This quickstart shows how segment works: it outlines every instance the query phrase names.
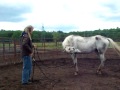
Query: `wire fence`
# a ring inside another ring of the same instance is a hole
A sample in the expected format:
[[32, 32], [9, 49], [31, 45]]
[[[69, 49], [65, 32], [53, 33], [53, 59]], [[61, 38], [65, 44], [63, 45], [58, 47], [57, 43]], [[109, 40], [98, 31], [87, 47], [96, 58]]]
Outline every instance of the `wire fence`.
[[[0, 38], [0, 66], [12, 64], [20, 63], [22, 62], [21, 49], [21, 40], [19, 39], [14, 39], [4, 38]], [[37, 48], [35, 52], [36, 53], [35, 56], [38, 61], [38, 54], [39, 56], [41, 59], [41, 60], [50, 59], [61, 58], [59, 57], [65, 56], [62, 52], [62, 47], [61, 42], [63, 41], [60, 41], [50, 42], [53, 41], [49, 39], [51, 38], [47, 38], [42, 40], [40, 39], [33, 39], [33, 44], [37, 46]], [[61, 55], [62, 54], [64, 55]]]
[[[47, 38], [45, 39], [33, 39], [33, 45], [34, 43], [37, 47], [37, 49], [35, 51], [35, 59], [38, 60], [39, 60], [39, 58], [40, 56], [41, 60], [55, 59], [62, 58], [60, 59], [65, 58], [70, 58], [70, 55], [64, 52], [63, 51], [61, 43], [62, 45], [62, 41], [57, 41], [56, 39], [56, 41], [49, 39], [51, 38]], [[0, 38], [0, 66], [8, 65], [13, 64], [20, 63], [22, 62], [21, 49], [21, 43], [20, 39], [16, 39], [4, 38]], [[119, 59], [119, 57], [113, 49], [109, 49], [106, 53], [106, 58], [109, 59]], [[94, 59], [99, 57], [94, 53], [90, 53], [92, 54], [81, 54], [77, 56], [80, 58], [90, 58]], [[50, 42], [53, 41], [55, 42]]]

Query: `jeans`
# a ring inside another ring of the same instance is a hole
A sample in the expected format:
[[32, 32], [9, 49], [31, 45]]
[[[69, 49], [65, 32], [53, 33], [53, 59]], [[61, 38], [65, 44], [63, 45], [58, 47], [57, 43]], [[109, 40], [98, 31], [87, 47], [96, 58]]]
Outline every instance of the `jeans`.
[[30, 78], [32, 71], [32, 60], [31, 56], [23, 56], [23, 64], [22, 77], [22, 83], [28, 83], [28, 81]]

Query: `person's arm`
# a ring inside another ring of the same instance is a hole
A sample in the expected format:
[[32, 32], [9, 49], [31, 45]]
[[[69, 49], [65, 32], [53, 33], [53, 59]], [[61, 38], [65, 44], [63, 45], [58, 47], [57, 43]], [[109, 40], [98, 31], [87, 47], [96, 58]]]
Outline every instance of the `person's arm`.
[[31, 41], [28, 40], [30, 40], [27, 34], [26, 34], [23, 39], [23, 45], [22, 43], [24, 49], [25, 48], [28, 52], [32, 53], [32, 48], [27, 44]]

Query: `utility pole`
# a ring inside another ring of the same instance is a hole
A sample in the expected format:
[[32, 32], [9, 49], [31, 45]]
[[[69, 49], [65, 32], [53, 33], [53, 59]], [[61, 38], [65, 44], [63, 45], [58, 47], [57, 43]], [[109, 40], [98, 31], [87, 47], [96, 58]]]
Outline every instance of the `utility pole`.
[[45, 52], [45, 32], [44, 25], [42, 25], [42, 29], [41, 27], [42, 31], [42, 33], [41, 37], [42, 41], [42, 45], [44, 49]]

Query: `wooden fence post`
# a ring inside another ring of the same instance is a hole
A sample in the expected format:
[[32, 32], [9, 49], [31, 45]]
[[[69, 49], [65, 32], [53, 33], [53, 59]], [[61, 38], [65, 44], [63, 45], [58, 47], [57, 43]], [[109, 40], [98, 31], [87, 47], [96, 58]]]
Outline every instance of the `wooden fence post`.
[[44, 54], [45, 52], [45, 37], [44, 39], [43, 45], [44, 49]]
[[5, 44], [4, 40], [2, 40], [3, 42], [3, 60], [5, 60]]
[[10, 51], [10, 42], [11, 44], [10, 40], [10, 38], [8, 44], [9, 42], [9, 53]]
[[14, 38], [14, 59], [16, 56], [16, 40]]

